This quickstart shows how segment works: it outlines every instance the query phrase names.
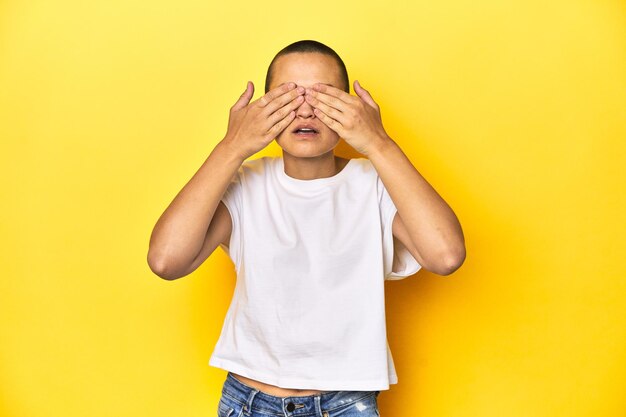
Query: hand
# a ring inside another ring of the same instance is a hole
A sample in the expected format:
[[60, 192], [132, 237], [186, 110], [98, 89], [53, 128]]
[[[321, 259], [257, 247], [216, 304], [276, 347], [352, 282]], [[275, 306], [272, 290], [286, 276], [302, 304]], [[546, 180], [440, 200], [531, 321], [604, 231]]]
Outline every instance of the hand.
[[314, 109], [315, 115], [325, 124], [359, 152], [366, 155], [370, 149], [389, 138], [383, 126], [379, 107], [367, 90], [361, 87], [360, 82], [354, 81], [354, 90], [358, 96], [351, 95], [342, 90], [326, 84], [317, 83], [306, 89], [305, 99]]
[[303, 87], [298, 87], [292, 82], [283, 84], [269, 91], [263, 96], [251, 103], [249, 102], [254, 92], [254, 84], [249, 81], [244, 92], [230, 110], [227, 133], [224, 140], [234, 147], [244, 160], [264, 148], [290, 124], [295, 116], [295, 111], [304, 101], [303, 95], [305, 91]]

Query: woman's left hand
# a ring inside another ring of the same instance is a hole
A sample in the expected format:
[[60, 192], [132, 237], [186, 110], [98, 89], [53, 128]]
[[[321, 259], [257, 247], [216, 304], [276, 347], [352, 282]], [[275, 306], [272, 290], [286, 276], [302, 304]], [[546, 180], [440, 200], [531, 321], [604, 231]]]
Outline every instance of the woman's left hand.
[[318, 83], [305, 90], [305, 99], [314, 109], [315, 115], [326, 125], [335, 132], [357, 151], [365, 155], [376, 146], [390, 139], [383, 126], [379, 107], [367, 90], [361, 87], [359, 82], [355, 81], [353, 85], [357, 96], [350, 95], [344, 91], [327, 84]]

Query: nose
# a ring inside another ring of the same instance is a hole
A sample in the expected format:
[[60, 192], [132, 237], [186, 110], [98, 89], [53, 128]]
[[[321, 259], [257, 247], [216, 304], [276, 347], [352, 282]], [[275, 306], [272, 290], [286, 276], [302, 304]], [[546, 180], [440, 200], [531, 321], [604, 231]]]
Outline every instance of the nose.
[[313, 107], [305, 100], [296, 110], [296, 117], [305, 118], [311, 118], [315, 117], [315, 115], [313, 111]]

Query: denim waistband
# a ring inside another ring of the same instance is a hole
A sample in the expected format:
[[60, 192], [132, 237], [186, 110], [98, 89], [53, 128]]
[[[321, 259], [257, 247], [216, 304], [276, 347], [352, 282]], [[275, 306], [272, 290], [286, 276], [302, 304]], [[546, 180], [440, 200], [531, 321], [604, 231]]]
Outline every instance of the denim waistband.
[[331, 411], [335, 409], [345, 407], [371, 396], [377, 396], [381, 391], [327, 391], [317, 394], [302, 396], [290, 396], [284, 397], [274, 396], [247, 385], [237, 379], [228, 372], [222, 391], [222, 395], [228, 397], [231, 401], [235, 401], [248, 410], [256, 409], [265, 413], [283, 416], [323, 416], [322, 411]]

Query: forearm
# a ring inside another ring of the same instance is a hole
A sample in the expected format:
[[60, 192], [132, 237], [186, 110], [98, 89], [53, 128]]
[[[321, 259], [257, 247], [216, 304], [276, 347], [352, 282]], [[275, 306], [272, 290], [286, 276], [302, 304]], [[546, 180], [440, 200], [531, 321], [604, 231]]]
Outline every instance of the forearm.
[[399, 215], [420, 255], [431, 265], [437, 265], [440, 269], [452, 268], [463, 260], [465, 256], [464, 238], [461, 226], [454, 212], [435, 190], [418, 171], [401, 149], [391, 138], [387, 137], [376, 142], [376, 146], [367, 155], [377, 171], [397, 209]]
[[218, 205], [232, 178], [245, 159], [230, 146], [229, 142], [222, 140], [212, 151], [195, 174], [179, 192], [158, 220], [151, 235], [149, 245], [148, 262], [153, 269], [161, 271], [186, 269], [187, 265], [191, 264], [202, 248], [208, 228]]

